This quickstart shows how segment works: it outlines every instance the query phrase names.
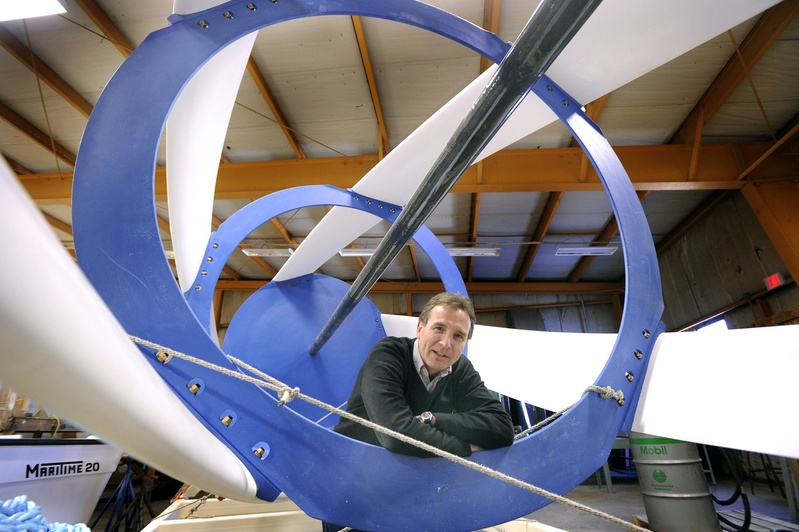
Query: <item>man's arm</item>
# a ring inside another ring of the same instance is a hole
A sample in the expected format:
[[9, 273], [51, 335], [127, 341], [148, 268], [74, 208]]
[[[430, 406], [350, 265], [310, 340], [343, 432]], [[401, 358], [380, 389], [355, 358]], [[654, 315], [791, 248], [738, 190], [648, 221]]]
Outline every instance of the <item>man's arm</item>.
[[456, 387], [456, 413], [435, 412], [435, 427], [471, 443], [472, 450], [496, 448], [511, 445], [514, 439], [512, 420], [501, 404], [484, 385], [478, 373], [467, 359], [460, 359], [458, 371], [449, 377], [457, 377], [449, 384]]

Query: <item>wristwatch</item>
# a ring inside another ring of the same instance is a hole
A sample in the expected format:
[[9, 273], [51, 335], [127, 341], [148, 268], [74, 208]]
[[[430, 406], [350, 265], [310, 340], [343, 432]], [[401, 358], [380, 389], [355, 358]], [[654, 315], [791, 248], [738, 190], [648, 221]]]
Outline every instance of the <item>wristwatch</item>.
[[433, 418], [433, 414], [431, 412], [427, 411], [422, 413], [418, 416], [418, 417], [421, 422], [425, 424], [430, 424]]

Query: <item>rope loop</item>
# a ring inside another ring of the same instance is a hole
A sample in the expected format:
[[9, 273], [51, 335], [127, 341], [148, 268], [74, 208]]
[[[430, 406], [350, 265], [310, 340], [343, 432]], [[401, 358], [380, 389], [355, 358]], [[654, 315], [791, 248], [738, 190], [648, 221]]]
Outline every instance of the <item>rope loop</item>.
[[279, 390], [280, 399], [276, 406], [281, 407], [290, 402], [297, 397], [300, 393], [300, 387], [289, 388], [287, 385]]
[[585, 390], [586, 392], [591, 391], [598, 393], [602, 398], [607, 399], [614, 399], [621, 404], [623, 404], [624, 398], [624, 393], [620, 390], [615, 390], [610, 386], [601, 387], [594, 385], [589, 385]]

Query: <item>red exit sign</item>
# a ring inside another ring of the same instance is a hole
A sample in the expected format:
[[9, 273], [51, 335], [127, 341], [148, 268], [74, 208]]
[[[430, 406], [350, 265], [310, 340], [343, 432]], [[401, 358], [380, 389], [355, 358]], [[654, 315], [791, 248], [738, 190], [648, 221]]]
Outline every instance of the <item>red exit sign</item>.
[[774, 273], [774, 274], [767, 276], [764, 280], [766, 286], [768, 290], [771, 290], [778, 287], [783, 285], [786, 282], [780, 273]]

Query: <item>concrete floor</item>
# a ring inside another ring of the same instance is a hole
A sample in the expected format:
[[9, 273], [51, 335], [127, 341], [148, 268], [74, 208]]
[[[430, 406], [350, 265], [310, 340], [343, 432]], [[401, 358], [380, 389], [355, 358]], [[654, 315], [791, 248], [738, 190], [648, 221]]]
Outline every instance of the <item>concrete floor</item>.
[[[566, 497], [629, 522], [633, 522], [633, 515], [646, 519], [646, 510], [637, 480], [613, 480], [612, 493], [595, 485], [584, 484], [565, 495]], [[596, 532], [614, 532], [626, 529], [577, 509], [557, 503], [553, 503], [527, 516], [530, 518], [554, 527], [573, 532], [591, 531]], [[783, 497], [778, 488], [772, 493], [766, 484], [754, 484], [754, 491], [747, 482], [744, 487], [753, 512], [791, 523], [787, 499]], [[717, 479], [717, 485], [711, 488], [711, 492], [718, 498], [723, 500], [729, 498], [734, 492], [734, 485], [730, 479]], [[735, 509], [743, 509], [743, 502], [739, 499], [727, 508], [716, 505], [716, 511], [725, 512]]]
[[[637, 479], [614, 479], [611, 493], [604, 486], [599, 487], [590, 480], [567, 494], [566, 497], [629, 522], [636, 516], [646, 518], [646, 512]], [[614, 532], [626, 529], [577, 509], [558, 503], [553, 503], [527, 516], [529, 518], [558, 529], [571, 532]], [[745, 487], [753, 512], [780, 520], [790, 522], [788, 503], [777, 488], [773, 493], [766, 484], [754, 484], [754, 495], [748, 482]], [[733, 485], [729, 480], [717, 479], [718, 483], [712, 491], [720, 499], [728, 498], [733, 492]], [[152, 500], [151, 506], [156, 516], [169, 506], [169, 500]], [[108, 519], [106, 515], [92, 530], [96, 532], [107, 530]], [[720, 511], [743, 508], [740, 498], [736, 503], [728, 507], [716, 507]], [[143, 508], [141, 525], [145, 526], [152, 520], [147, 510]], [[101, 500], [97, 510], [101, 510], [105, 502]], [[125, 530], [123, 525], [119, 530]]]

